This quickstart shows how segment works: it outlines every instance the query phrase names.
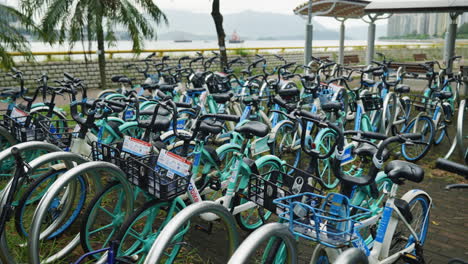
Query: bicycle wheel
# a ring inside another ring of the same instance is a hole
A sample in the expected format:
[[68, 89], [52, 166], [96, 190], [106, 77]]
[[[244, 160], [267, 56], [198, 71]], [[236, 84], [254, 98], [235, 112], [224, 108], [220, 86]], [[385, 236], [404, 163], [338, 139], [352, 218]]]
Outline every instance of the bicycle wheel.
[[[319, 176], [327, 188], [332, 189], [336, 187], [339, 183], [339, 179], [335, 177], [334, 173], [332, 172], [331, 165], [329, 157], [328, 159], [317, 159], [318, 166]], [[329, 152], [331, 147], [334, 145], [334, 140], [337, 138], [334, 132], [329, 130], [322, 134], [317, 137], [315, 141], [316, 149], [321, 153], [319, 154], [324, 155]]]
[[[67, 171], [66, 169], [55, 170], [53, 169], [39, 178], [31, 184], [29, 186], [19, 200], [18, 204], [15, 209], [15, 226], [17, 233], [24, 237], [27, 237], [31, 226], [32, 217], [34, 214], [36, 207], [36, 202], [39, 201], [53, 183], [59, 176]], [[50, 239], [54, 238], [60, 235], [75, 222], [84, 206], [84, 203], [86, 199], [86, 184], [84, 178], [80, 176], [78, 179], [80, 189], [79, 190], [79, 199], [76, 207], [74, 207], [72, 212], [67, 219], [62, 220], [62, 224], [51, 234], [46, 239]], [[54, 220], [61, 214], [61, 207], [64, 202], [56, 196], [56, 200], [49, 210], [48, 221], [52, 222]]]
[[459, 105], [459, 109], [457, 121], [457, 142], [461, 159], [465, 161], [466, 164], [468, 164], [468, 132], [467, 134], [468, 128], [468, 106], [467, 101], [466, 99], [461, 101]]
[[[342, 250], [335, 249], [331, 249], [327, 248], [323, 245], [319, 244], [318, 243], [314, 250], [311, 259], [310, 264], [329, 264], [333, 263], [340, 252]], [[330, 251], [336, 254], [333, 256], [330, 255]]]
[[[84, 251], [88, 252], [100, 249], [106, 246], [110, 240], [118, 231], [125, 219], [125, 201], [123, 185], [119, 182], [110, 182], [91, 200], [90, 205], [85, 210], [80, 227], [80, 237], [81, 245]], [[98, 253], [92, 256], [97, 259], [101, 256]]]
[[[263, 208], [256, 206], [245, 211], [239, 213], [234, 216], [240, 228], [245, 231], [249, 232], [253, 231], [264, 224], [271, 216], [272, 214], [271, 212]], [[263, 175], [273, 170], [281, 170], [281, 164], [274, 160], [267, 160], [257, 165], [259, 175]], [[240, 196], [236, 195], [233, 203], [235, 207], [250, 201], [244, 198], [240, 198]], [[248, 190], [246, 189], [239, 191], [247, 196]], [[248, 179], [249, 175], [243, 175], [240, 177], [245, 177]], [[265, 175], [267, 180], [270, 176]]]
[[408, 125], [404, 131], [406, 133], [417, 133], [422, 135], [421, 139], [411, 143], [407, 144], [402, 144], [401, 149], [404, 158], [409, 161], [416, 161], [421, 159], [427, 154], [431, 147], [433, 141], [434, 135], [434, 130], [433, 123], [430, 118], [425, 116], [422, 116], [416, 119], [415, 119]]
[[451, 120], [452, 118], [452, 113], [448, 111], [442, 111], [442, 112], [437, 123], [434, 127], [435, 131], [434, 132], [434, 144], [436, 145], [440, 144], [448, 133], [447, 129], [448, 129], [449, 122], [445, 121], [447, 120]]
[[[139, 209], [126, 221], [122, 225], [120, 231], [113, 239], [113, 241], [119, 241], [119, 246], [117, 252], [117, 256], [120, 257], [126, 256], [138, 260], [131, 263], [143, 263], [153, 243], [166, 224], [171, 220], [173, 216], [184, 208], [177, 202], [162, 202], [158, 200], [153, 200], [146, 203]], [[173, 240], [174, 245], [169, 253], [166, 251], [167, 260], [159, 263], [172, 263], [179, 251], [182, 245], [176, 243], [183, 239], [182, 238], [186, 230], [184, 228]]]
[[282, 158], [286, 155], [292, 153], [292, 148], [294, 144], [293, 139], [294, 141], [294, 135], [295, 131], [292, 123], [282, 123], [276, 130], [274, 138], [275, 138], [271, 147], [272, 151], [272, 154], [281, 158]]
[[[407, 219], [412, 228], [416, 232], [417, 238], [420, 241], [421, 247], [424, 243], [426, 238], [429, 222], [430, 198], [425, 194], [419, 194], [410, 200], [406, 200], [410, 208], [412, 219]], [[397, 225], [395, 228], [389, 248], [389, 256], [390, 256], [412, 245], [416, 242], [416, 239], [412, 233], [408, 229], [402, 221], [398, 221]]]

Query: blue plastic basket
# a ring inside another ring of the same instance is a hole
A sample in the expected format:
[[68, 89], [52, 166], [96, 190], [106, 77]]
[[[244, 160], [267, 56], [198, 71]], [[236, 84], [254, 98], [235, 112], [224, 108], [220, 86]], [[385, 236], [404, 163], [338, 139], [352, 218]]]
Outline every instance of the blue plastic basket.
[[[289, 222], [289, 228], [292, 233], [306, 239], [318, 242], [329, 247], [337, 248], [345, 246], [359, 239], [355, 232], [360, 223], [355, 219], [370, 215], [370, 211], [361, 207], [351, 205], [348, 198], [341, 194], [335, 193], [331, 193], [326, 196], [312, 193], [303, 193], [273, 200], [278, 206], [284, 208], [284, 213], [280, 214], [279, 217]], [[350, 213], [353, 209], [353, 214]]]

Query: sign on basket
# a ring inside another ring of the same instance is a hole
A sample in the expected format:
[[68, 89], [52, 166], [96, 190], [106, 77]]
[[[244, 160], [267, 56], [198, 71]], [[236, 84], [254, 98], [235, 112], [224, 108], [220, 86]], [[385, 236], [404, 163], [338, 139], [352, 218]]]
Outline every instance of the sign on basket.
[[151, 148], [151, 144], [147, 142], [131, 137], [127, 136], [125, 136], [122, 148], [123, 151], [127, 152], [140, 157], [144, 156], [149, 155]]
[[175, 154], [166, 150], [162, 149], [160, 152], [157, 163], [157, 165], [167, 170], [168, 170], [168, 177], [172, 178], [174, 173], [175, 174], [184, 177], [190, 176], [191, 162], [182, 157]]

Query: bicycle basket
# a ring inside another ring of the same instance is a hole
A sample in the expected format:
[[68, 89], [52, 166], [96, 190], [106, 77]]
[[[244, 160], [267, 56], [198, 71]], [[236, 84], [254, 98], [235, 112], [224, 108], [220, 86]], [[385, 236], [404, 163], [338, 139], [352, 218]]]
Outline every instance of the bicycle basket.
[[[345, 246], [359, 239], [358, 235], [354, 232], [360, 224], [355, 220], [364, 216], [370, 215], [370, 211], [360, 207], [351, 205], [348, 198], [342, 194], [334, 193], [330, 193], [326, 196], [313, 193], [304, 193], [276, 199], [275, 202], [278, 207], [282, 207], [285, 211], [278, 216], [289, 223], [289, 228], [292, 233], [303, 238], [318, 242], [329, 247], [337, 248]], [[352, 209], [356, 210], [354, 214], [350, 213]]]
[[128, 157], [133, 157], [133, 155], [122, 150], [122, 143], [118, 143], [111, 145], [106, 144], [97, 142], [92, 142], [91, 147], [92, 145], [92, 159], [95, 161], [105, 161], [114, 164], [120, 168], [125, 172], [127, 167], [125, 162]]
[[77, 132], [73, 130], [76, 124], [76, 121], [71, 119], [62, 119], [54, 120], [46, 117], [39, 122], [41, 130], [44, 135], [44, 139], [48, 141], [48, 142], [57, 146], [64, 150], [68, 150], [70, 146], [73, 137], [77, 136]]
[[186, 192], [190, 179], [190, 175], [182, 176], [176, 173], [159, 165], [158, 161], [159, 157], [158, 155], [148, 155], [148, 156], [136, 158], [137, 157], [129, 157], [126, 164], [127, 168], [127, 178], [133, 185], [137, 186], [149, 194], [163, 201], [171, 200]]
[[[44, 136], [41, 129], [39, 124], [40, 120], [44, 119], [45, 117], [39, 114], [35, 118], [22, 110], [17, 109], [12, 111], [10, 115], [4, 115], [3, 119], [3, 123], [13, 137], [20, 142], [24, 142], [37, 140], [40, 141], [44, 140]], [[16, 111], [22, 115], [14, 114], [15, 111]]]
[[283, 208], [278, 208], [276, 204], [273, 202], [275, 199], [300, 193], [309, 192], [317, 192], [321, 194], [323, 193], [323, 187], [320, 179], [307, 172], [286, 164], [284, 164], [281, 171], [277, 170], [273, 170], [261, 175], [251, 174], [249, 178], [248, 193], [247, 199], [268, 210], [278, 215], [284, 212]]
[[380, 95], [378, 94], [365, 94], [365, 95], [361, 97], [362, 103], [363, 101], [364, 108], [366, 111], [379, 110], [382, 108], [383, 102], [383, 101]]

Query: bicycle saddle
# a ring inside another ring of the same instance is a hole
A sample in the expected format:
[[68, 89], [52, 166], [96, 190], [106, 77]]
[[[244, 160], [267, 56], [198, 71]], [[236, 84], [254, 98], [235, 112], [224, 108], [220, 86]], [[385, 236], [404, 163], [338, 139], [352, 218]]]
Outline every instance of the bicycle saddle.
[[409, 93], [410, 91], [410, 87], [408, 85], [400, 84], [396, 86], [395, 91], [398, 93]]
[[18, 87], [9, 87], [5, 88], [2, 88], [0, 91], [0, 97], [18, 97], [21, 93], [21, 89]]
[[[158, 116], [168, 116], [170, 115], [169, 111], [161, 107], [158, 110]], [[153, 115], [155, 110], [155, 108], [151, 108], [153, 109], [147, 109], [139, 112], [140, 115]]]
[[269, 133], [269, 129], [267, 125], [263, 123], [256, 121], [250, 121], [240, 126], [235, 128], [235, 131], [242, 134], [247, 135], [251, 135], [259, 137], [263, 137], [267, 135]]
[[218, 93], [216, 94], [212, 94], [212, 97], [216, 103], [223, 104], [230, 100], [233, 96], [233, 93]]
[[158, 85], [158, 90], [160, 90], [162, 92], [169, 92], [173, 91], [176, 86], [177, 88], [177, 84], [162, 84]]
[[[154, 132], [165, 131], [169, 129], [170, 125], [170, 124], [172, 120], [166, 117], [164, 117], [158, 116], [154, 122], [154, 124], [151, 124], [151, 119], [141, 120], [139, 122], [140, 126], [145, 128], [149, 128]], [[149, 126], [152, 125], [151, 127]]]
[[190, 89], [187, 89], [186, 92], [190, 94], [199, 93], [205, 92], [207, 90], [204, 88], [194, 88]]
[[339, 102], [333, 101], [335, 102], [328, 102], [321, 105], [322, 110], [326, 112], [334, 112], [338, 111], [342, 109], [342, 104]]
[[278, 93], [281, 97], [290, 96], [299, 96], [300, 94], [300, 92], [298, 88], [292, 88], [288, 89], [282, 89], [278, 91]]
[[302, 77], [304, 80], [309, 81], [314, 81], [316, 77], [315, 74], [311, 73], [313, 74], [303, 75]]
[[[368, 143], [362, 143], [354, 150], [354, 154], [358, 155], [359, 156], [366, 156], [371, 158], [376, 154], [377, 150], [378, 149], [374, 146]], [[385, 148], [383, 152], [383, 160], [386, 161], [390, 156], [390, 152]]]
[[399, 184], [403, 183], [403, 180], [406, 179], [418, 183], [422, 181], [424, 177], [424, 170], [417, 165], [406, 161], [397, 160], [393, 160], [385, 166], [384, 170], [387, 175], [387, 177], [391, 179], [394, 183]]
[[370, 79], [363, 79], [362, 81], [365, 85], [370, 86], [371, 86], [375, 85], [375, 81]]
[[212, 134], [220, 134], [223, 128], [223, 123], [219, 121], [211, 120], [203, 120], [200, 124], [199, 130], [202, 132]]
[[443, 99], [447, 99], [452, 97], [452, 93], [447, 91], [442, 91], [434, 93], [434, 96], [439, 98], [443, 100]]

